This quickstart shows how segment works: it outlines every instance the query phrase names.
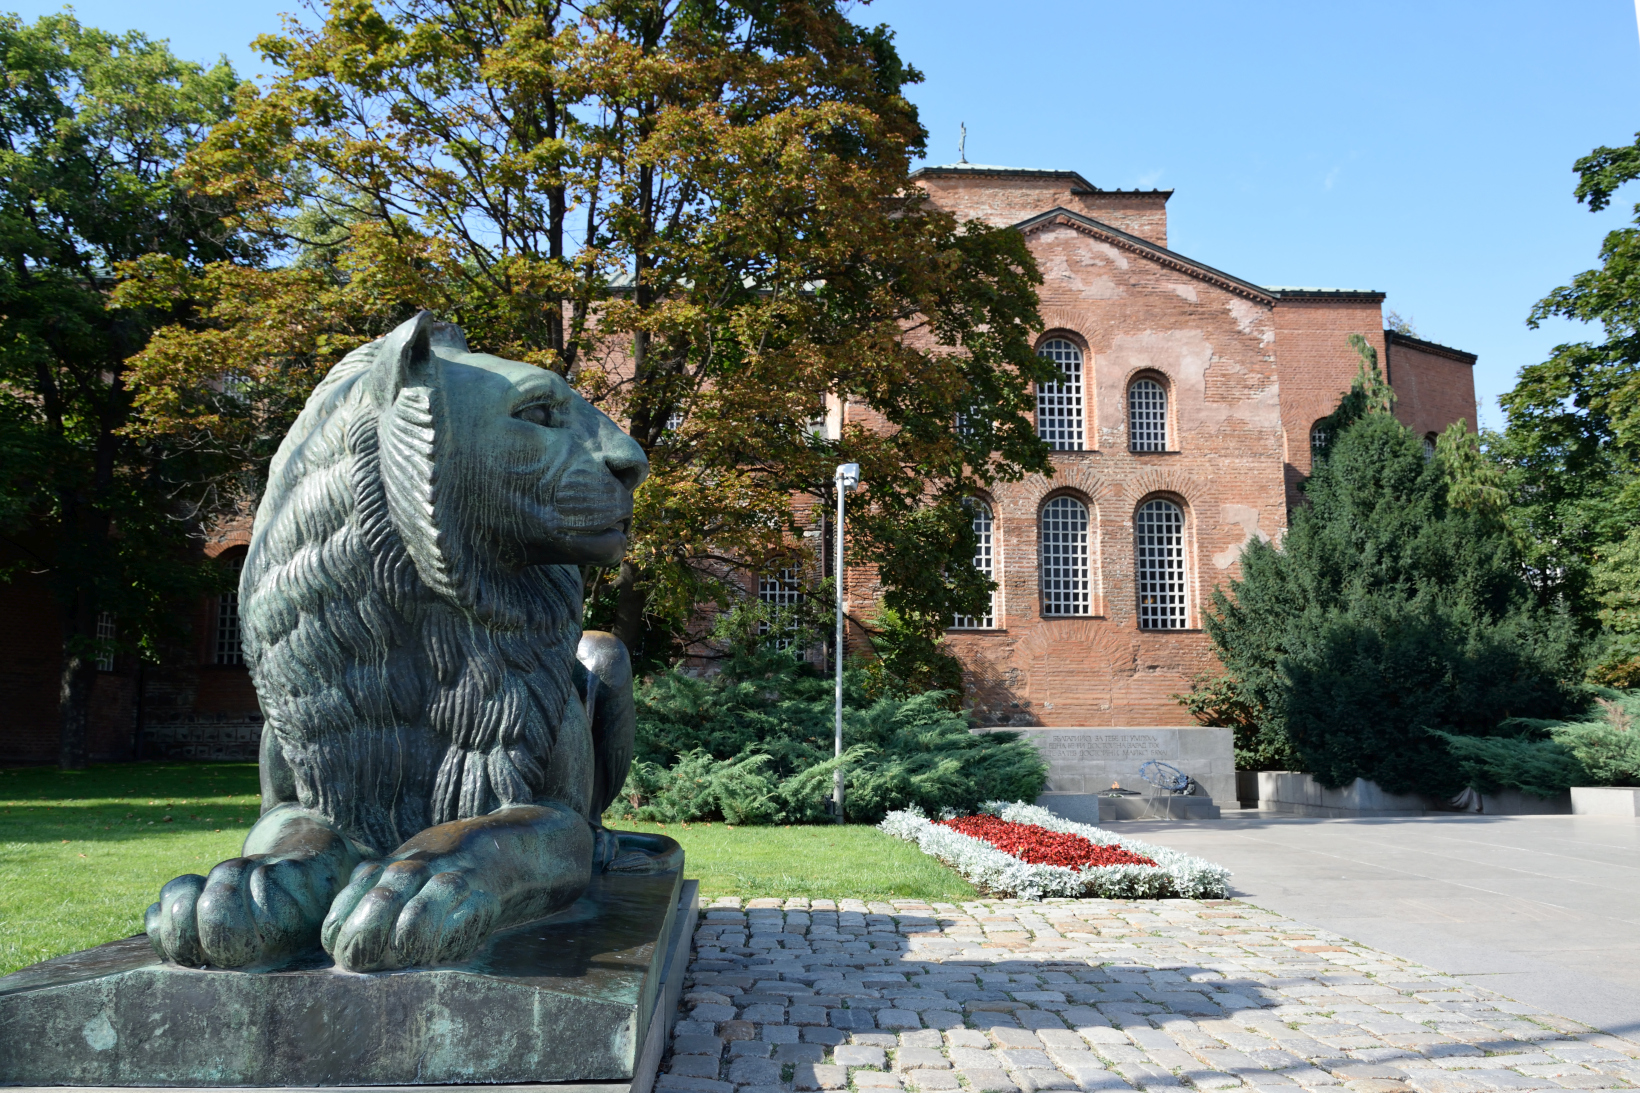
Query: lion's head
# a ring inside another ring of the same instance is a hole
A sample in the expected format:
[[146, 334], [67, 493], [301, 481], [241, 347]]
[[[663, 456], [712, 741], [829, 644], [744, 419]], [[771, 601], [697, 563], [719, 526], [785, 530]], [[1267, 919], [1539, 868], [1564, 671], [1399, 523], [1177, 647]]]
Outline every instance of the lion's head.
[[361, 842], [384, 851], [426, 826], [534, 799], [548, 788], [550, 754], [564, 724], [584, 730], [584, 713], [569, 695], [581, 614], [579, 564], [612, 564], [625, 552], [634, 489], [648, 471], [644, 453], [617, 426], [552, 372], [468, 350], [460, 331], [433, 323], [426, 312], [339, 362], [316, 389], [272, 462], [241, 582], [246, 651], [268, 726], [294, 775], [301, 802], [332, 817]]

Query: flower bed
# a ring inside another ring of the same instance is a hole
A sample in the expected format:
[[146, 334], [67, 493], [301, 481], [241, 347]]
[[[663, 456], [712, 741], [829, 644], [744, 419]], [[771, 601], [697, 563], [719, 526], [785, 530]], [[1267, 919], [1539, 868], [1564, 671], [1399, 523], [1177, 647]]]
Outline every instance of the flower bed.
[[879, 827], [886, 833], [918, 844], [920, 849], [957, 870], [965, 879], [992, 894], [1039, 900], [1047, 896], [1125, 898], [1224, 898], [1228, 893], [1228, 869], [1170, 849], [1123, 838], [1103, 829], [1067, 821], [1042, 808], [1018, 802], [991, 801], [983, 805], [984, 815], [934, 822], [915, 809], [890, 813]]
[[1097, 845], [1081, 834], [1052, 831], [1037, 824], [1010, 822], [988, 813], [939, 821], [942, 825], [989, 844], [994, 848], [1030, 864], [1043, 864], [1085, 869], [1093, 866], [1126, 865], [1157, 866], [1155, 861], [1117, 846]]

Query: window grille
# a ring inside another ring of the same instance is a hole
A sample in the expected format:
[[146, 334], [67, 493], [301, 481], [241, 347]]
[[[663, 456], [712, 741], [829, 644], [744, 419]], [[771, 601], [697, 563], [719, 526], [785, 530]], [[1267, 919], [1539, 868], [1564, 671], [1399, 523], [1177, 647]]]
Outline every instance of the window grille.
[[1060, 373], [1058, 380], [1037, 385], [1037, 432], [1054, 450], [1067, 451], [1083, 450], [1084, 425], [1082, 369], [1082, 354], [1076, 345], [1064, 339], [1050, 339], [1039, 348], [1038, 356], [1052, 360]]
[[1179, 506], [1167, 500], [1155, 499], [1140, 505], [1135, 520], [1140, 629], [1182, 629], [1186, 628], [1184, 536], [1184, 516]]
[[224, 592], [219, 596], [214, 663], [220, 666], [239, 666], [244, 664], [238, 585], [243, 563], [243, 557], [236, 557], [227, 564], [234, 583], [233, 590]]
[[797, 584], [799, 570], [785, 567], [772, 576], [759, 577], [758, 599], [773, 609], [774, 618], [759, 621], [758, 633], [763, 636], [770, 636], [768, 644], [777, 649], [788, 649], [793, 646], [799, 627], [794, 610], [805, 601], [805, 596]]
[[114, 667], [114, 652], [112, 645], [116, 637], [115, 616], [109, 612], [102, 612], [97, 616], [95, 634], [99, 650], [96, 660], [97, 668], [102, 671], [112, 671]]
[[1062, 496], [1051, 500], [1044, 506], [1040, 519], [1042, 612], [1044, 616], [1083, 616], [1091, 614], [1089, 547], [1089, 521], [1087, 508], [1075, 499]]
[[1319, 422], [1312, 426], [1310, 433], [1310, 445], [1312, 461], [1321, 456], [1329, 440], [1329, 434], [1324, 424]]
[[1423, 438], [1422, 445], [1423, 456], [1426, 462], [1434, 459], [1437, 449], [1437, 435], [1432, 433], [1427, 435]]
[[682, 426], [684, 422], [684, 413], [680, 410], [673, 410], [669, 415], [664, 426], [664, 431], [669, 433], [678, 431]]
[[1152, 379], [1139, 379], [1129, 387], [1129, 416], [1130, 450], [1137, 452], [1159, 452], [1167, 450], [1167, 395], [1162, 385]]
[[[987, 578], [994, 578], [993, 529], [993, 517], [989, 507], [977, 501], [968, 503], [972, 513], [972, 524], [976, 538], [976, 547], [973, 563], [976, 569]], [[989, 609], [981, 616], [956, 615], [952, 627], [962, 629], [989, 629], [995, 626], [995, 591], [992, 591]]]

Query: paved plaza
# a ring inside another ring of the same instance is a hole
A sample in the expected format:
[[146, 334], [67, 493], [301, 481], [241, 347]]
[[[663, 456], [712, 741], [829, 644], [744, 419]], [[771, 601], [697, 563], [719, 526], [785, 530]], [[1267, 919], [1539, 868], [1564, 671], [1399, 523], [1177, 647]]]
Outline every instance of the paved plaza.
[[1032, 1093], [1036, 1090], [1333, 1090], [1354, 1093], [1469, 1093], [1545, 1089], [1620, 1089], [1640, 1085], [1640, 1044], [1516, 1002], [1485, 988], [1240, 901], [984, 900], [957, 905], [941, 903], [727, 899], [702, 912], [674, 1043], [657, 1080], [657, 1093], [764, 1093], [836, 1090], [967, 1090], [971, 1093]]
[[1640, 1038], [1640, 820], [1619, 817], [1439, 815], [1395, 818], [1315, 819], [1226, 810], [1222, 821], [1198, 823], [1123, 823], [1115, 830], [1224, 864], [1232, 870], [1232, 894], [1269, 909], [1495, 990], [1519, 1001], [1625, 1036]]

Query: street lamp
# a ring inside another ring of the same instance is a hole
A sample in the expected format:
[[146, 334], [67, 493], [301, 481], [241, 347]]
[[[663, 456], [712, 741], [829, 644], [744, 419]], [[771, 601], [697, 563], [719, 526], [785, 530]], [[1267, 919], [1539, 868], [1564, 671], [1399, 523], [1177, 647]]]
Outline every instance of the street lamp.
[[[834, 705], [835, 755], [840, 759], [843, 752], [843, 662], [845, 631], [844, 602], [844, 551], [845, 495], [860, 485], [860, 469], [858, 463], [848, 463], [837, 466], [834, 478], [837, 496], [837, 517], [835, 537], [836, 631], [835, 660], [835, 701]], [[844, 774], [840, 763], [834, 773], [833, 798], [835, 822], [844, 823]]]

